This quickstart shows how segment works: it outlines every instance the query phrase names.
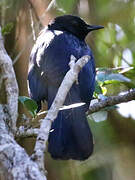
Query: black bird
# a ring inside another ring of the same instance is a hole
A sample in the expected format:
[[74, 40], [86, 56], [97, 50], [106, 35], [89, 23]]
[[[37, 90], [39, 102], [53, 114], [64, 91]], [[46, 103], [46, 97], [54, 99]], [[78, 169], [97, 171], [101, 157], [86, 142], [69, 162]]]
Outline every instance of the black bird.
[[88, 109], [90, 102], [92, 98], [95, 86], [95, 69], [94, 58], [91, 50], [85, 42], [85, 38], [88, 33], [94, 30], [103, 28], [103, 26], [89, 25], [84, 22], [80, 17], [69, 15], [63, 15], [55, 18], [48, 26], [43, 29], [34, 46], [31, 53], [30, 58], [28, 74], [28, 86], [30, 97], [36, 101], [38, 105], [38, 112], [41, 108], [41, 101], [48, 101], [48, 109], [49, 109], [54, 99], [58, 89], [65, 75], [70, 68], [69, 65], [71, 55], [75, 56], [76, 59], [78, 59], [85, 55], [91, 56], [91, 60], [84, 66], [79, 74], [78, 80], [78, 84], [74, 83], [69, 92], [66, 98], [64, 105], [69, 105], [75, 103], [85, 102], [85, 105], [71, 109], [59, 111], [57, 118], [53, 121], [49, 136], [48, 143], [48, 150], [54, 159], [60, 159], [67, 160], [65, 159], [85, 160], [92, 154], [93, 150], [93, 139], [91, 131], [88, 123], [86, 117], [85, 113]]

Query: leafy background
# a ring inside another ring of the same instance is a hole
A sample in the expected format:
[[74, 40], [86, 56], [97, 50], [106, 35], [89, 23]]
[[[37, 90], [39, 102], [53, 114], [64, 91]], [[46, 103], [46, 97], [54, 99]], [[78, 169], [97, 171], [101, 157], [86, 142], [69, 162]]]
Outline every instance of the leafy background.
[[[116, 95], [135, 87], [135, 22], [135, 1], [133, 0], [81, 0], [58, 0], [48, 1], [44, 1], [46, 8], [51, 1], [52, 5], [49, 12], [51, 17], [64, 14], [72, 14], [81, 16], [86, 21], [91, 24], [99, 24], [105, 26], [104, 30], [96, 31], [89, 35], [86, 40], [92, 49], [96, 60], [97, 73], [96, 84], [96, 89], [94, 95], [95, 99], [105, 99], [107, 96]], [[135, 119], [134, 109], [135, 103], [133, 102], [120, 105], [93, 114], [87, 117], [94, 136], [95, 147], [93, 155], [88, 160], [83, 162], [73, 161], [56, 161], [52, 159], [47, 152], [46, 164], [45, 162], [48, 172], [48, 179], [53, 180], [103, 180], [135, 180], [135, 155]], [[23, 113], [31, 118], [36, 116], [36, 104], [28, 98], [27, 87], [27, 74], [29, 54], [34, 43], [31, 33], [32, 33], [29, 9], [29, 5], [27, 1], [9, 0], [0, 0], [0, 23], [2, 27], [2, 31], [4, 36], [6, 49], [13, 60], [20, 92], [19, 103], [19, 111], [18, 126], [23, 123], [21, 119]], [[26, 149], [28, 153], [32, 153], [35, 140], [32, 137], [27, 139], [22, 139], [18, 142]], [[36, 35], [40, 32], [41, 26], [33, 11], [34, 24], [36, 33]], [[39, 126], [37, 117], [30, 122], [32, 126]]]

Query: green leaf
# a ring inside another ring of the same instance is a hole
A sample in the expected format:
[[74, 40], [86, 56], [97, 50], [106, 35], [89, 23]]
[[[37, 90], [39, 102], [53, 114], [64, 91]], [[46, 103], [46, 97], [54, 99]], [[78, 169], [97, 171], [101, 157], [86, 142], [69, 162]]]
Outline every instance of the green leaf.
[[103, 96], [104, 94], [105, 96], [107, 92], [107, 88], [102, 86], [101, 87]]
[[112, 73], [108, 74], [110, 73], [100, 72], [102, 73], [98, 73], [97, 76], [97, 80], [103, 82], [107, 81], [107, 80], [111, 81], [109, 80], [114, 80], [124, 82], [130, 82], [131, 80], [123, 75], [118, 73]]
[[120, 82], [122, 81], [114, 80], [108, 80], [104, 81], [103, 85], [116, 84], [122, 83]]
[[94, 97], [97, 98], [98, 98], [98, 95], [101, 94], [102, 94], [102, 89], [100, 83], [97, 81], [96, 80], [95, 86]]
[[35, 117], [37, 113], [37, 110], [38, 106], [36, 102], [30, 98], [25, 96], [19, 96], [18, 100], [19, 98], [19, 100], [29, 112], [32, 116], [33, 117]]
[[2, 35], [6, 35], [10, 34], [11, 30], [12, 30], [14, 26], [15, 25], [11, 22], [7, 24], [3, 27], [2, 28]]
[[131, 88], [135, 88], [135, 84], [134, 83], [130, 81], [130, 82], [125, 81], [113, 80], [106, 80], [105, 82], [104, 80], [103, 87], [104, 85], [115, 84], [124, 84], [126, 87]]

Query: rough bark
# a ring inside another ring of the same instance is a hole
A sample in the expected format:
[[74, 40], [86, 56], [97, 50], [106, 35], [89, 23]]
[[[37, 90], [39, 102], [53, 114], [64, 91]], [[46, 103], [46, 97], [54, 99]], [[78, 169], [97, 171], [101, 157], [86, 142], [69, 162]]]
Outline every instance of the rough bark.
[[90, 107], [88, 113], [89, 114], [96, 112], [106, 107], [107, 107], [119, 104], [125, 102], [132, 101], [130, 100], [135, 100], [135, 89], [132, 90], [123, 95], [113, 96], [106, 98], [106, 99], [94, 104], [91, 106]]
[[0, 178], [5, 179], [24, 180], [22, 179], [29, 180], [36, 180], [38, 179], [42, 180], [46, 180], [46, 178], [41, 172], [38, 167], [36, 163], [32, 161], [23, 148], [18, 145], [14, 139], [14, 133], [16, 129], [16, 125], [18, 106], [18, 88], [15, 75], [12, 64], [12, 62], [6, 51], [4, 47], [3, 40], [1, 33], [1, 27], [0, 30]]
[[0, 110], [4, 112], [5, 116], [5, 118], [4, 120], [7, 125], [7, 129], [8, 131], [13, 133], [16, 129], [16, 124], [18, 105], [18, 86], [16, 80], [16, 79], [12, 65], [12, 62], [10, 58], [7, 54], [3, 44], [3, 39], [1, 35], [1, 28], [0, 31], [0, 105]]

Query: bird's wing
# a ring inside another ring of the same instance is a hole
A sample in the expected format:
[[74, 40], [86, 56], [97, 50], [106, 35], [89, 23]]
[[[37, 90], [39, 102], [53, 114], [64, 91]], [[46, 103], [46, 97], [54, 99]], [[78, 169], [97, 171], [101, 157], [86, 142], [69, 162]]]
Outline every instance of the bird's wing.
[[88, 106], [92, 98], [95, 87], [95, 77], [96, 73], [95, 70], [95, 66], [94, 57], [90, 48], [87, 46], [86, 48], [82, 48], [82, 52], [81, 52], [80, 56], [88, 55], [90, 56], [90, 60], [88, 62], [82, 69], [80, 73], [78, 79], [79, 77], [79, 81], [80, 93], [82, 101], [84, 101]]
[[94, 89], [94, 85], [95, 69], [94, 62], [91, 51], [86, 44], [71, 34], [59, 31], [47, 31], [45, 30], [39, 37], [33, 49], [30, 57], [30, 61], [28, 77], [29, 87], [29, 92], [32, 98], [36, 100], [37, 102], [48, 98], [48, 85], [50, 85], [58, 88], [62, 81], [67, 71], [70, 69], [69, 64], [71, 55], [73, 55], [78, 59], [83, 56], [85, 55], [89, 55], [92, 57], [91, 59], [85, 66], [81, 71], [79, 77], [79, 83], [82, 100], [85, 102], [90, 101]]
[[31, 52], [30, 57], [28, 72], [28, 90], [30, 97], [36, 101], [38, 105], [38, 112], [41, 108], [41, 100], [47, 100], [48, 95], [47, 84], [46, 77], [44, 71], [42, 72], [40, 67], [38, 63], [39, 62], [40, 62], [43, 57], [45, 49], [48, 46], [49, 42], [50, 41], [51, 41], [53, 37], [48, 39], [48, 41], [47, 42], [44, 38], [46, 33], [46, 29], [44, 29], [38, 38]]

